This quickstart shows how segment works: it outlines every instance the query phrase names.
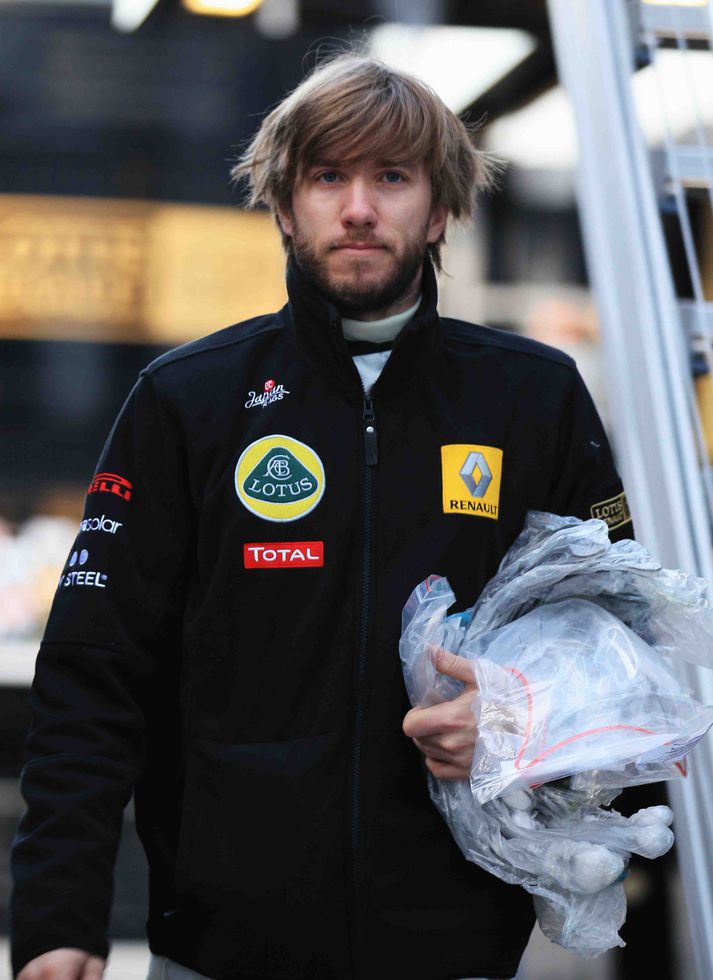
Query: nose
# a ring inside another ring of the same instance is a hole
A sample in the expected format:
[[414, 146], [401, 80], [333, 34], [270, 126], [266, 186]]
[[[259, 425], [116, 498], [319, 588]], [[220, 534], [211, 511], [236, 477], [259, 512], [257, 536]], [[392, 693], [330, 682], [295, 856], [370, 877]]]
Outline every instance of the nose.
[[357, 227], [366, 227], [373, 228], [377, 221], [377, 215], [372, 195], [366, 181], [358, 178], [350, 181], [344, 188], [341, 219], [344, 226], [352, 228]]

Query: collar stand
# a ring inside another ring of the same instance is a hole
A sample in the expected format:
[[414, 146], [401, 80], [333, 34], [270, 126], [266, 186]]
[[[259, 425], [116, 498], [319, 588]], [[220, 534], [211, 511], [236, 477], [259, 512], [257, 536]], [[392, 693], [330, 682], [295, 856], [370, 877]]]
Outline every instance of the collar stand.
[[[335, 306], [324, 297], [309, 278], [305, 276], [294, 257], [290, 256], [287, 267], [286, 280], [289, 301], [288, 306], [291, 323], [298, 344], [316, 367], [325, 372], [341, 387], [361, 394], [361, 386], [343, 333], [340, 313]], [[437, 311], [437, 283], [432, 263], [427, 256], [424, 263], [421, 288], [421, 301], [415, 313], [396, 337], [392, 354], [376, 387], [377, 392], [382, 386], [382, 378], [386, 377], [390, 387], [403, 387], [428, 368], [430, 359], [442, 342], [442, 329]]]

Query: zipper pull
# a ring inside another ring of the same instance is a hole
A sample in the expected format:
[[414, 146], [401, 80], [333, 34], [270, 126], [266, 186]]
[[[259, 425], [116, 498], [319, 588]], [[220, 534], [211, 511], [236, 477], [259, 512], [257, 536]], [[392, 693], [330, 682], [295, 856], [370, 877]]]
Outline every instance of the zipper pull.
[[365, 457], [366, 465], [373, 466], [378, 463], [378, 444], [374, 413], [372, 400], [369, 395], [365, 395], [364, 400], [364, 410], [363, 414], [364, 430]]

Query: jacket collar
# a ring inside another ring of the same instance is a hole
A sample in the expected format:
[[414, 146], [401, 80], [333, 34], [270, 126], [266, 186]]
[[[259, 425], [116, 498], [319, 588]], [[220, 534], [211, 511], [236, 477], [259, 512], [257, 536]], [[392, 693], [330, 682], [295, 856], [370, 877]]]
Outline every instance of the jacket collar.
[[[322, 373], [326, 373], [336, 385], [358, 396], [362, 393], [361, 383], [342, 331], [341, 317], [336, 307], [325, 298], [302, 272], [294, 257], [290, 257], [287, 268], [288, 318], [297, 343], [309, 359]], [[441, 347], [443, 330], [437, 311], [437, 284], [432, 262], [427, 257], [423, 269], [421, 302], [414, 316], [403, 328], [395, 340], [391, 355], [375, 387], [377, 393], [386, 388], [390, 390], [407, 387], [429, 369], [434, 353]]]

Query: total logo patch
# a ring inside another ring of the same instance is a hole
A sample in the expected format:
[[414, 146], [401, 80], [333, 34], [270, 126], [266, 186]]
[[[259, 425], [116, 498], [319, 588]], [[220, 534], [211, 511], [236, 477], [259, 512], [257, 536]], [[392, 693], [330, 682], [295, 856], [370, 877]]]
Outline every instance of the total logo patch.
[[496, 447], [479, 445], [453, 444], [441, 446], [443, 508], [444, 513], [468, 514], [497, 520], [499, 516], [499, 503], [504, 451]]
[[301, 541], [299, 542], [280, 542], [250, 543], [244, 545], [244, 565], [245, 569], [264, 568], [291, 568], [324, 567], [324, 541]]
[[234, 482], [237, 495], [247, 509], [263, 519], [275, 522], [287, 522], [299, 519], [313, 510], [321, 500], [325, 487], [325, 476], [322, 461], [315, 451], [305, 444], [289, 436], [276, 434], [261, 438], [247, 447], [240, 456], [235, 469]]

